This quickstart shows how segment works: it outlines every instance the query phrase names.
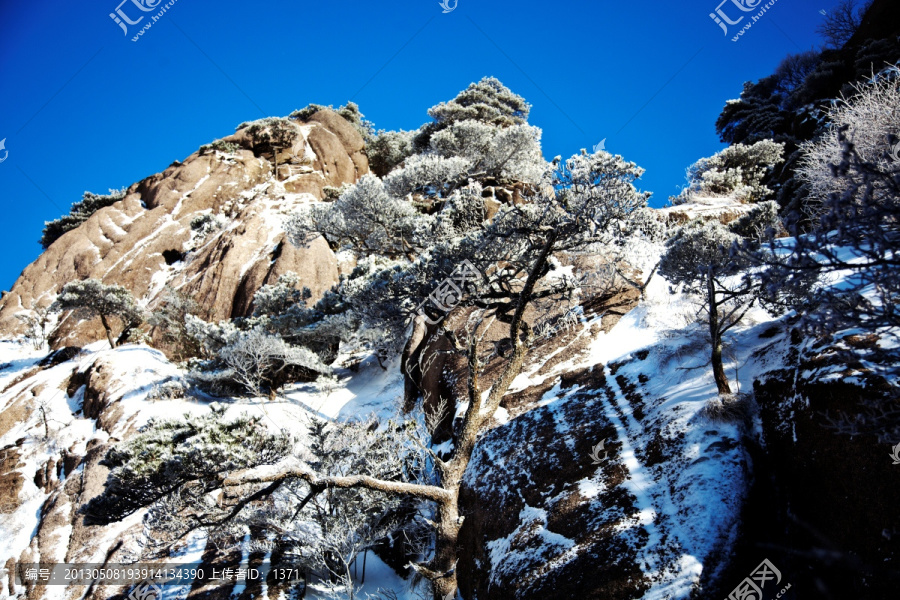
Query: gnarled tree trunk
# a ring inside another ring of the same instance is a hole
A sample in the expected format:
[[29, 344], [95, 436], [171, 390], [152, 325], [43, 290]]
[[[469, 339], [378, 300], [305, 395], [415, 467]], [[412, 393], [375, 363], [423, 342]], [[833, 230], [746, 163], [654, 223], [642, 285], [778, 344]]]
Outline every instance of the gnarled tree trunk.
[[724, 369], [722, 358], [722, 338], [720, 327], [718, 307], [716, 295], [713, 269], [709, 268], [707, 276], [707, 288], [709, 312], [709, 331], [711, 338], [712, 349], [711, 358], [714, 377], [719, 394], [732, 394], [729, 382]]

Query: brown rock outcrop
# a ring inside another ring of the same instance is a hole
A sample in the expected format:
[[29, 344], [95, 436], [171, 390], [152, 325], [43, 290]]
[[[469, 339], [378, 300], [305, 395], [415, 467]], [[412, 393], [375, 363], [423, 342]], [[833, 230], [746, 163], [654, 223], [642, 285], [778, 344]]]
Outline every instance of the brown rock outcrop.
[[[130, 187], [122, 200], [93, 214], [84, 224], [58, 238], [36, 261], [27, 267], [0, 304], [0, 330], [11, 334], [19, 332], [22, 326], [14, 315], [33, 306], [48, 306], [66, 282], [88, 278], [125, 286], [145, 306], [152, 308], [167, 286], [193, 297], [212, 320], [249, 314], [256, 290], [288, 271], [295, 271], [316, 300], [338, 280], [337, 260], [322, 238], [305, 248], [295, 248], [286, 241], [283, 228], [286, 217], [301, 204], [321, 200], [323, 187], [352, 183], [368, 171], [362, 137], [350, 123], [332, 111], [322, 109], [307, 122], [295, 124], [300, 135], [292, 148], [279, 152], [279, 163], [304, 164], [303, 173], [290, 174], [283, 183], [272, 177], [273, 165], [263, 154], [256, 156], [245, 128], [224, 140], [241, 146], [233, 155], [203, 149]], [[64, 315], [51, 341], [51, 347], [77, 346], [104, 338], [100, 323]], [[194, 220], [203, 215], [217, 216], [219, 229], [201, 231]]]
[[21, 474], [16, 470], [23, 465], [19, 462], [19, 455], [16, 446], [0, 449], [0, 514], [12, 513], [18, 507], [18, 496], [23, 484], [24, 480]]

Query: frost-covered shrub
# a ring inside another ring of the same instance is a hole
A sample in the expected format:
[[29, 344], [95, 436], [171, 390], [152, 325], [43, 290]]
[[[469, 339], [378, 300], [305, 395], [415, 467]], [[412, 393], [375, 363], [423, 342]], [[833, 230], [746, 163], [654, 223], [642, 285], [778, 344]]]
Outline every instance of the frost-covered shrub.
[[736, 394], [725, 394], [714, 397], [707, 401], [700, 413], [701, 416], [713, 423], [729, 423], [741, 425], [748, 421], [752, 413], [751, 405], [752, 399], [752, 395], [741, 393]]
[[355, 129], [359, 132], [366, 144], [373, 139], [376, 134], [372, 123], [366, 119], [364, 114], [362, 114], [357, 104], [351, 101], [336, 110], [337, 114], [353, 125]]
[[46, 249], [55, 241], [65, 233], [76, 228], [86, 221], [89, 217], [102, 208], [107, 207], [124, 198], [125, 194], [125, 189], [118, 190], [110, 189], [109, 194], [105, 195], [100, 195], [85, 191], [82, 200], [73, 204], [69, 214], [52, 221], [45, 222], [45, 226], [40, 241], [41, 246]]
[[151, 336], [157, 334], [163, 343], [169, 346], [172, 350], [176, 360], [184, 360], [188, 358], [199, 356], [201, 348], [199, 342], [188, 333], [186, 320], [188, 316], [196, 316], [201, 314], [202, 310], [197, 302], [185, 294], [173, 288], [168, 288], [156, 307], [148, 316], [147, 323], [151, 328]]
[[729, 224], [729, 229], [734, 233], [744, 238], [759, 241], [777, 236], [782, 233], [784, 229], [778, 213], [779, 207], [775, 201], [766, 201], [756, 205], [745, 215]]
[[299, 278], [296, 273], [288, 272], [280, 276], [276, 284], [262, 286], [254, 296], [253, 306], [254, 310], [254, 316], [275, 316], [283, 314], [296, 305], [303, 304], [310, 298], [312, 294], [308, 287], [298, 288]]
[[331, 202], [336, 200], [351, 187], [351, 184], [344, 183], [341, 187], [327, 186], [323, 186], [323, 201]]
[[227, 142], [223, 140], [216, 140], [210, 144], [202, 145], [199, 150], [201, 155], [214, 151], [218, 151], [227, 154], [234, 154], [240, 149], [239, 145], [232, 142]]
[[329, 374], [331, 369], [320, 361], [317, 355], [308, 349], [289, 345], [280, 337], [266, 332], [259, 327], [246, 332], [241, 332], [219, 352], [219, 358], [233, 373], [233, 379], [255, 396], [261, 396], [264, 390], [274, 391], [289, 380], [304, 379], [314, 379], [319, 374]]
[[400, 131], [380, 131], [366, 146], [365, 151], [368, 158], [370, 170], [379, 177], [384, 177], [405, 160], [413, 152], [412, 143], [414, 132]]
[[239, 396], [247, 391], [237, 382], [233, 370], [223, 367], [221, 362], [213, 360], [201, 360], [193, 359], [188, 361], [188, 372], [185, 379], [191, 387], [205, 394], [221, 398]]
[[268, 117], [249, 123], [241, 124], [238, 129], [246, 127], [253, 144], [254, 150], [266, 152], [271, 151], [275, 148], [290, 148], [300, 135], [300, 131], [297, 125], [289, 119], [281, 117]]
[[15, 316], [25, 327], [24, 338], [37, 350], [42, 349], [47, 341], [48, 331], [52, 318], [52, 312], [49, 306], [42, 307], [35, 302], [32, 302], [31, 309], [17, 313]]
[[[863, 168], [848, 168], [847, 143], [861, 165], [865, 164], [874, 172], [889, 174], [900, 168], [900, 127], [900, 69], [893, 68], [876, 77], [872, 83], [858, 87], [855, 95], [839, 102], [828, 112], [830, 126], [821, 138], [802, 147], [803, 156], [798, 173], [799, 178], [808, 185], [812, 212], [820, 212], [833, 194], [843, 195], [849, 190], [860, 197], [866, 190], [861, 184], [866, 174]], [[889, 199], [885, 192], [876, 189], [877, 201]]]
[[169, 380], [154, 386], [151, 390], [147, 397], [152, 400], [168, 400], [181, 399], [185, 397], [187, 391], [184, 384], [178, 380]]
[[322, 105], [312, 103], [303, 108], [295, 110], [289, 116], [289, 118], [304, 121], [306, 121], [316, 113], [323, 109], [330, 108]]
[[628, 221], [625, 235], [631, 237], [640, 237], [651, 243], [661, 243], [666, 241], [669, 237], [669, 227], [666, 220], [662, 219], [657, 211], [648, 207], [645, 207], [634, 211], [632, 218]]
[[186, 314], [184, 318], [186, 334], [200, 346], [207, 358], [215, 356], [218, 352], [236, 336], [239, 330], [232, 321], [224, 321], [217, 323], [209, 323], [192, 314]]
[[190, 227], [195, 233], [196, 238], [201, 240], [207, 237], [212, 233], [221, 229], [227, 224], [228, 220], [226, 217], [220, 214], [205, 213], [196, 216], [191, 220]]
[[278, 334], [267, 330], [264, 323], [258, 323], [248, 330], [240, 330], [233, 321], [224, 321], [217, 324], [207, 323], [189, 314], [186, 319], [186, 330], [202, 347], [207, 360], [195, 363], [191, 373], [191, 380], [203, 389], [213, 392], [229, 392], [236, 387], [255, 396], [261, 396], [266, 391], [272, 393], [287, 382], [313, 380], [320, 375], [330, 374], [331, 370], [314, 351], [306, 347], [289, 344]]
[[690, 202], [702, 197], [731, 197], [743, 202], [756, 202], [767, 199], [774, 192], [765, 185], [766, 178], [771, 174], [774, 167], [783, 161], [784, 144], [765, 139], [751, 145], [735, 144], [723, 150], [712, 157], [701, 159], [688, 168], [687, 177], [689, 184], [681, 194], [670, 199], [675, 204]]
[[410, 252], [418, 214], [411, 204], [388, 194], [382, 181], [373, 175], [364, 175], [357, 183], [346, 190], [336, 202], [329, 204], [307, 204], [291, 218], [286, 227], [292, 242], [301, 246], [307, 244], [311, 238], [321, 234], [334, 246], [350, 245], [362, 252], [375, 252], [386, 255], [396, 255]]

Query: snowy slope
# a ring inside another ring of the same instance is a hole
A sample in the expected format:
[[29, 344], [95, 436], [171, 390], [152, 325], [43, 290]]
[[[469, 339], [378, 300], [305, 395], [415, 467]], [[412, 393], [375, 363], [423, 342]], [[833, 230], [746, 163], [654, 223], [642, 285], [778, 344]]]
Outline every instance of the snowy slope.
[[[4, 565], [9, 557], [17, 561], [101, 562], [117, 541], [126, 542], [116, 560], [135, 560], [140, 554], [141, 512], [118, 524], [96, 529], [85, 540], [83, 531], [72, 535], [82, 517], [76, 511], [100, 490], [107, 469], [95, 464], [111, 444], [129, 437], [152, 418], [170, 418], [210, 411], [208, 402], [189, 398], [158, 399], [158, 387], [185, 374], [165, 359], [160, 351], [144, 346], [130, 345], [111, 350], [102, 342], [91, 345], [73, 359], [42, 368], [39, 364], [46, 354], [22, 344], [0, 341], [0, 414], [6, 418], [0, 424], [0, 447], [13, 454], [8, 475], [21, 482], [16, 509], [0, 514], [0, 559]], [[333, 380], [293, 386], [273, 402], [256, 399], [234, 399], [227, 402], [226, 419], [243, 413], [260, 414], [273, 432], [287, 427], [302, 439], [312, 418], [365, 418], [371, 414], [394, 415], [404, 386], [397, 363], [385, 371], [373, 360], [364, 362], [357, 373], [339, 370]], [[404, 583], [374, 555], [367, 557], [367, 580], [363, 590], [374, 594], [381, 587], [402, 588]], [[92, 416], [84, 416], [86, 388], [77, 377], [99, 377], [104, 394]], [[74, 496], [63, 491], [72, 478], [84, 480], [86, 464], [96, 484], [88, 495], [82, 482]], [[171, 560], [192, 562], [201, 558], [203, 544], [196, 550], [196, 540]], [[166, 598], [185, 598], [190, 586], [167, 587]], [[35, 484], [35, 473], [51, 470], [51, 480], [44, 487]], [[70, 474], [61, 468], [68, 461], [81, 464]], [[47, 587], [44, 592], [50, 598], [65, 588]], [[52, 506], [54, 527], [49, 526], [48, 506]], [[17, 593], [24, 593], [25, 587], [17, 586]]]
[[[463, 592], [481, 598], [564, 598], [572, 590], [592, 589], [605, 598], [687, 599], [722, 568], [739, 531], [740, 513], [749, 485], [751, 466], [741, 438], [760, 433], [740, 420], [714, 421], [703, 410], [718, 395], [708, 364], [708, 346], [691, 297], [671, 291], [667, 282], [656, 276], [639, 305], [605, 334], [597, 328], [600, 314], [583, 318], [577, 331], [567, 332], [569, 345], [536, 356], [510, 388], [511, 403], [494, 429], [483, 434], [470, 467], [460, 503], [473, 509], [461, 534], [473, 550], [460, 564]], [[192, 399], [153, 399], [158, 386], [185, 375], [156, 350], [135, 344], [110, 351], [100, 342], [60, 365], [38, 366], [44, 353], [10, 342], [0, 343], [0, 414], [20, 416], [0, 423], [0, 447], [15, 453], [12, 470], [21, 478], [17, 509], [0, 516], [0, 559], [100, 561], [117, 540], [125, 541], [120, 557], [136, 556], [140, 549], [140, 515], [89, 535], [80, 529], [75, 509], [100, 490], [105, 471], [95, 463], [112, 442], [127, 438], [151, 418], [209, 411], [208, 402]], [[287, 428], [302, 438], [311, 419], [357, 419], [395, 415], [404, 394], [398, 362], [383, 369], [370, 357], [354, 372], [338, 369], [334, 378], [287, 387], [275, 400], [240, 398], [227, 400], [228, 415], [260, 414], [272, 431]], [[754, 310], [728, 340], [727, 373], [740, 391], [750, 391], [755, 381], [784, 366], [790, 345], [781, 325], [764, 311]], [[370, 553], [364, 592], [374, 594], [379, 588], [394, 590], [400, 598], [414, 598], [408, 584]], [[102, 404], [85, 417], [86, 385], [72, 385], [87, 373], [104, 374]], [[44, 487], [37, 484], [35, 474], [70, 457], [85, 458], [71, 474], [61, 468]], [[848, 375], [832, 364], [800, 373], [807, 380]], [[94, 480], [73, 495], [63, 491], [74, 477]], [[53, 499], [59, 525], [50, 528], [44, 507]], [[185, 597], [186, 589], [168, 589], [167, 597]], [[47, 418], [47, 436], [40, 407]]]
[[[549, 370], [537, 363], [513, 383], [512, 393], [534, 386], [550, 386], [534, 409], [488, 433], [479, 446], [469, 472], [468, 484], [490, 513], [515, 514], [503, 537], [495, 537], [498, 527], [486, 527], [481, 540], [489, 550], [479, 566], [490, 571], [489, 584], [503, 590], [518, 589], [517, 598], [552, 593], [561, 599], [567, 582], [584, 589], [594, 570], [598, 586], [612, 597], [620, 597], [602, 581], [641, 580], [644, 599], [687, 598], [705, 569], [715, 569], [720, 553], [734, 541], [750, 472], [740, 441], [743, 431], [738, 423], [713, 422], [702, 414], [705, 406], [718, 395], [707, 361], [702, 327], [689, 321], [696, 310], [689, 298], [670, 292], [666, 281], [656, 277], [647, 289], [646, 298], [608, 333], [595, 335], [585, 351]], [[750, 356], [771, 317], [759, 310], [732, 337], [732, 347], [740, 349], [726, 368], [747, 391], [763, 366]], [[592, 457], [593, 448], [602, 441], [609, 458], [596, 465]], [[588, 336], [593, 322], [586, 321], [583, 334]], [[605, 555], [617, 568], [602, 565]]]

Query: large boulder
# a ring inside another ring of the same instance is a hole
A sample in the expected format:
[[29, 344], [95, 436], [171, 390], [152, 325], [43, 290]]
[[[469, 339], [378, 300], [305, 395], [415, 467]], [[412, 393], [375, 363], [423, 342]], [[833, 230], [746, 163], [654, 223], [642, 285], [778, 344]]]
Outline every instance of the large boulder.
[[[338, 280], [337, 262], [326, 242], [320, 238], [306, 248], [294, 248], [285, 238], [284, 223], [287, 216], [301, 204], [322, 200], [324, 187], [352, 183], [368, 171], [362, 138], [354, 126], [332, 111], [323, 108], [307, 122], [294, 124], [300, 134], [293, 147], [278, 153], [279, 164], [305, 165], [297, 173], [289, 172], [284, 182], [273, 177], [274, 166], [264, 154], [256, 155], [245, 129], [223, 140], [238, 147], [232, 154], [206, 147], [157, 174], [131, 186], [122, 200], [93, 214], [85, 223], [61, 236], [36, 261], [27, 267], [0, 304], [0, 329], [8, 334], [21, 333], [22, 325], [14, 315], [30, 308], [48, 306], [66, 282], [91, 278], [126, 287], [146, 307], [153, 308], [167, 287], [175, 288], [194, 298], [209, 318], [222, 319], [250, 314], [254, 292], [290, 270], [300, 275], [300, 284], [311, 289], [315, 301]], [[51, 341], [51, 347], [81, 346], [104, 337], [99, 320], [85, 321], [64, 314]], [[209, 219], [210, 225], [203, 227], [198, 217]]]

